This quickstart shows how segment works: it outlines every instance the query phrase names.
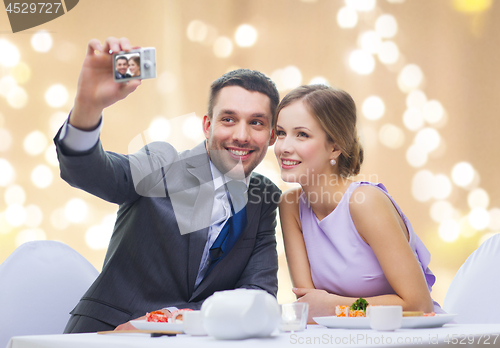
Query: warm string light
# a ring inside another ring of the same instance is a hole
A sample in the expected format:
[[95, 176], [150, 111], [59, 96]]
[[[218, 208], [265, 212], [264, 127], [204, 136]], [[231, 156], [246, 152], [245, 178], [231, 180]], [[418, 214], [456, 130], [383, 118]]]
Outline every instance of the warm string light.
[[[453, 242], [460, 236], [462, 226], [465, 222], [478, 231], [491, 230], [500, 231], [500, 208], [489, 208], [489, 196], [485, 190], [478, 187], [479, 175], [469, 162], [456, 163], [449, 176], [424, 170], [430, 155], [440, 148], [442, 140], [438, 129], [446, 123], [446, 111], [438, 100], [428, 100], [422, 88], [426, 76], [416, 64], [408, 64], [399, 71], [397, 78], [399, 88], [406, 94], [407, 109], [403, 115], [403, 127], [387, 123], [381, 126], [373, 138], [377, 139], [386, 147], [396, 149], [404, 145], [406, 138], [414, 140], [407, 148], [406, 156], [409, 164], [419, 170], [414, 176], [412, 186], [415, 198], [423, 202], [431, 201], [430, 214], [432, 220], [439, 224], [439, 235], [444, 241]], [[4, 193], [7, 209], [0, 213], [0, 226], [5, 226], [26, 228], [19, 231], [16, 243], [34, 238], [46, 238], [44, 231], [39, 227], [45, 214], [56, 229], [65, 229], [72, 223], [81, 223], [75, 211], [81, 209], [80, 213], [88, 211], [89, 207], [83, 200], [75, 201], [46, 214], [37, 206], [30, 203], [24, 188], [16, 184], [16, 169], [7, 159], [1, 158], [1, 153], [11, 150], [13, 141], [11, 131], [0, 122], [0, 186], [5, 188]], [[395, 40], [398, 30], [398, 24], [395, 18], [388, 14], [382, 14], [373, 22], [373, 30], [363, 31], [358, 38], [358, 46], [350, 55], [349, 66], [360, 75], [370, 75], [377, 66], [377, 60], [384, 65], [393, 66], [399, 61], [401, 55]], [[18, 48], [7, 40], [0, 38], [0, 65], [9, 72], [0, 77], [0, 94], [13, 109], [22, 109], [31, 101], [24, 85], [32, 76], [31, 68], [23, 61]], [[231, 56], [236, 49], [255, 46], [259, 37], [257, 30], [249, 24], [242, 24], [235, 30], [234, 37], [219, 35], [216, 28], [199, 20], [193, 20], [187, 27], [187, 36], [190, 41], [212, 47], [215, 56], [223, 59]], [[27, 154], [37, 160], [44, 156], [45, 164], [39, 163], [31, 169], [31, 182], [38, 190], [51, 186], [54, 175], [53, 170], [58, 166], [54, 147], [45, 133], [39, 130], [32, 130], [24, 139], [23, 146]], [[340, 28], [348, 30], [356, 27], [360, 20], [374, 20], [362, 14], [375, 10], [376, 0], [347, 0], [337, 14], [337, 22]], [[304, 83], [302, 73], [295, 65], [275, 70], [272, 76], [280, 91], [290, 90]], [[59, 83], [47, 88], [44, 96], [47, 103], [52, 108], [66, 107], [70, 98], [67, 88]], [[364, 101], [362, 109], [365, 117], [373, 121], [382, 119], [385, 113], [385, 102], [378, 96], [370, 96]], [[469, 192], [467, 198], [470, 213], [462, 217], [456, 208], [446, 200], [457, 186]], [[36, 53], [45, 54], [53, 49], [53, 41], [49, 32], [39, 31], [31, 37], [31, 46]], [[152, 139], [164, 140], [169, 137], [171, 128], [169, 120], [159, 117], [152, 121], [148, 133]], [[202, 136], [199, 117], [188, 117], [181, 125], [182, 134], [197, 142]], [[172, 93], [177, 87], [177, 77], [171, 72], [162, 72], [157, 79], [158, 89], [161, 94]], [[58, 129], [67, 116], [65, 112], [56, 111], [48, 122], [52, 134]], [[456, 9], [470, 12], [487, 10], [491, 3], [483, 0], [481, 8], [466, 8], [463, 1], [455, 0]], [[96, 242], [86, 237], [87, 245], [93, 249], [97, 245], [108, 245], [103, 240]], [[319, 76], [312, 78], [309, 83], [329, 84], [325, 77]], [[277, 175], [274, 170], [264, 162], [261, 166], [272, 177]], [[433, 192], [423, 191], [422, 186], [433, 188]], [[401, 3], [405, 0], [387, 0], [391, 3]], [[18, 201], [11, 199], [17, 195]]]
[[168, 139], [171, 132], [171, 126], [169, 121], [166, 117], [162, 116], [158, 116], [153, 118], [147, 131], [151, 141], [165, 141]]
[[[414, 175], [412, 183], [412, 192], [415, 199], [421, 202], [436, 200], [431, 206], [430, 215], [433, 220], [439, 223], [438, 234], [444, 242], [454, 242], [460, 236], [464, 219], [450, 203], [443, 200], [448, 198], [453, 190], [453, 184], [470, 191], [468, 201], [471, 210], [465, 219], [472, 228], [478, 231], [493, 227], [500, 231], [500, 224], [491, 226], [493, 215], [500, 212], [498, 208], [487, 210], [489, 199], [486, 191], [476, 187], [480, 177], [469, 162], [460, 162], [451, 170], [451, 180], [446, 174], [434, 174], [428, 170], [422, 169]], [[441, 136], [437, 128], [442, 127], [446, 121], [446, 113], [441, 103], [436, 100], [428, 100], [421, 87], [424, 82], [424, 74], [417, 64], [407, 64], [397, 74], [397, 84], [401, 91], [406, 94], [407, 109], [403, 115], [403, 124], [411, 132], [415, 132], [413, 143], [407, 148], [406, 157], [409, 164], [416, 168], [422, 168], [428, 163], [429, 155], [439, 149], [442, 144]], [[394, 39], [398, 30], [397, 20], [391, 15], [383, 14], [376, 19], [373, 30], [361, 33], [358, 38], [358, 48], [351, 52], [348, 62], [352, 70], [361, 75], [370, 75], [376, 67], [375, 55], [384, 65], [392, 65], [398, 61], [400, 53], [396, 43], [386, 39]], [[376, 5], [376, 0], [345, 0], [346, 5], [337, 12], [337, 21], [340, 28], [347, 29], [353, 28], [358, 24], [359, 12], [373, 11]], [[387, 123], [380, 128], [379, 141], [389, 148], [398, 149], [404, 141], [405, 135], [399, 127]], [[385, 105], [379, 96], [370, 96], [363, 102], [362, 112], [366, 119], [373, 121], [381, 119], [385, 111]], [[456, 0], [455, 5], [465, 11], [464, 1]], [[486, 9], [491, 5], [484, 5], [480, 10]], [[390, 3], [404, 2], [394, 0]], [[476, 7], [469, 11], [477, 11]]]
[[[30, 203], [30, 191], [17, 182], [16, 167], [0, 155], [0, 186], [5, 187], [4, 196], [6, 207], [4, 211], [0, 211], [0, 233], [16, 232], [14, 242], [16, 246], [28, 241], [47, 238], [45, 231], [40, 227], [44, 219], [44, 212], [40, 206]], [[53, 168], [58, 165], [54, 146], [49, 140], [68, 116], [66, 112], [57, 112], [49, 119], [48, 135], [42, 130], [28, 130], [21, 144], [26, 154], [38, 162], [28, 171], [31, 182], [36, 189], [46, 189], [52, 184], [54, 177]], [[3, 73], [0, 77], [0, 97], [4, 97], [7, 103], [13, 110], [25, 108], [30, 101], [30, 96], [23, 85], [30, 80], [32, 73], [31, 67], [21, 60], [21, 54], [16, 46], [4, 39], [0, 39], [0, 49], [2, 53], [0, 60], [0, 65], [8, 69], [2, 69]], [[54, 108], [65, 107], [69, 97], [66, 87], [60, 84], [56, 84], [46, 89], [45, 98], [48, 105]], [[51, 50], [53, 43], [51, 34], [45, 31], [39, 31], [31, 36], [31, 46], [36, 53], [46, 53]], [[11, 131], [5, 126], [3, 117], [0, 126], [0, 152], [7, 152], [12, 149], [13, 137]], [[40, 155], [50, 165], [39, 163]]]
[[279, 92], [284, 92], [293, 89], [302, 85], [303, 78], [300, 69], [295, 66], [291, 65], [284, 68], [275, 70], [271, 75], [271, 78], [274, 82]]
[[193, 20], [187, 25], [186, 35], [190, 41], [195, 42], [208, 46], [212, 46], [213, 53], [218, 58], [227, 58], [231, 56], [234, 50], [234, 44], [235, 44], [239, 47], [245, 48], [254, 46], [258, 38], [258, 32], [255, 27], [249, 24], [241, 24], [236, 30], [234, 34], [234, 42], [228, 37], [223, 35], [219, 35], [217, 29], [211, 25], [199, 20]]
[[52, 47], [53, 41], [51, 35], [46, 31], [43, 30], [36, 33], [32, 36], [31, 43], [32, 47], [36, 52], [45, 53], [49, 51]]
[[241, 24], [237, 29], [235, 35], [235, 41], [238, 46], [243, 47], [250, 47], [254, 45], [257, 40], [258, 36], [257, 30], [252, 26], [247, 24]]

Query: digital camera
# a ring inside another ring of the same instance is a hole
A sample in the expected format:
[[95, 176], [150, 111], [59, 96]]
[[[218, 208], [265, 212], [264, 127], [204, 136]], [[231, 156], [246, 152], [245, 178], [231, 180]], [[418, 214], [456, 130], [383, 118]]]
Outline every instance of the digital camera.
[[143, 48], [127, 51], [129, 52], [121, 52], [113, 54], [113, 68], [114, 80], [117, 82], [126, 82], [133, 79], [147, 79], [156, 77], [156, 52], [155, 48], [149, 47], [147, 48]]

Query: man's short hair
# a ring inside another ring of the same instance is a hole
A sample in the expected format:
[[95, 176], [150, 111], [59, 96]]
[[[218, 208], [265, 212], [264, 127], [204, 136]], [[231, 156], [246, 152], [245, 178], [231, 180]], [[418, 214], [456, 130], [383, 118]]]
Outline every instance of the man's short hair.
[[127, 57], [123, 56], [119, 56], [115, 59], [116, 63], [117, 61], [123, 59], [127, 61], [128, 64], [128, 60]]
[[259, 71], [247, 69], [237, 69], [225, 74], [213, 82], [210, 88], [210, 93], [208, 107], [208, 115], [211, 120], [213, 116], [213, 108], [216, 103], [219, 92], [222, 88], [229, 86], [239, 86], [249, 91], [253, 91], [261, 93], [269, 97], [270, 99], [270, 105], [272, 117], [272, 122], [271, 126], [274, 128], [276, 121], [276, 110], [279, 103], [279, 93], [273, 81], [268, 77]]

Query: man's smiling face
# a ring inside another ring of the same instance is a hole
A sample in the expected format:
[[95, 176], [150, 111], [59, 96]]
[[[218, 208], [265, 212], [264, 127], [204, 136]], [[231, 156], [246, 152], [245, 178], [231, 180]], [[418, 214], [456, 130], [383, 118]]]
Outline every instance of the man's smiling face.
[[263, 159], [266, 154], [268, 146], [273, 144], [275, 139], [271, 139], [272, 130], [271, 129], [272, 117], [269, 97], [259, 92], [250, 91], [238, 86], [228, 86], [220, 90], [214, 106], [212, 120], [208, 115], [204, 116], [203, 125], [204, 133], [207, 140], [207, 149], [212, 163], [223, 173], [238, 179], [248, 176]]
[[127, 59], [118, 59], [116, 62], [116, 69], [119, 73], [123, 75], [127, 72], [128, 68], [128, 63]]

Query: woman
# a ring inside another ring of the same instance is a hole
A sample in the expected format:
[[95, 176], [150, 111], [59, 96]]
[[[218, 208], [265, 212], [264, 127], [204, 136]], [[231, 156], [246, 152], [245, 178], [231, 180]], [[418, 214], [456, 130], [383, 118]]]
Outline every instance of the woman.
[[322, 85], [310, 85], [297, 88], [284, 97], [278, 107], [275, 153], [281, 168], [281, 176], [284, 181], [300, 183], [301, 187], [287, 191], [283, 196], [279, 207], [286, 254], [295, 293], [299, 302], [308, 302], [310, 306], [309, 317], [335, 315], [335, 305], [351, 305], [358, 297], [364, 297], [371, 305], [401, 305], [405, 311], [416, 311], [444, 313], [437, 303], [431, 301], [430, 292], [436, 278], [427, 267], [430, 261], [430, 254], [413, 230], [410, 223], [381, 183], [355, 182], [348, 177], [358, 175], [363, 158], [363, 150], [357, 139], [355, 103], [348, 93]]
[[128, 65], [129, 63], [129, 70], [132, 76], [133, 77], [137, 77], [141, 75], [140, 68], [140, 57], [138, 56], [131, 56], [133, 57], [129, 58]]

